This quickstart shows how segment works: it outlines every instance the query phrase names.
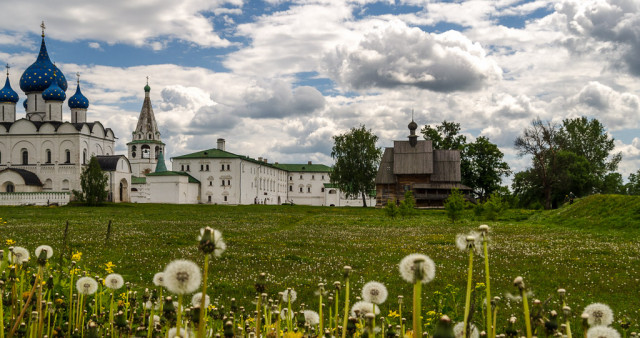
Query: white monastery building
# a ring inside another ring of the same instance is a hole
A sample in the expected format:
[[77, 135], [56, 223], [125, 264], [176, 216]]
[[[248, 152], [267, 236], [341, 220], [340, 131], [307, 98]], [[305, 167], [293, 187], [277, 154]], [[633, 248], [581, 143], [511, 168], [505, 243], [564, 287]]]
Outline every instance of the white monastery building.
[[[72, 199], [72, 190], [81, 190], [80, 177], [82, 171], [88, 164], [91, 157], [95, 156], [108, 179], [109, 201], [117, 202], [194, 204], [281, 204], [286, 203], [321, 206], [362, 206], [361, 198], [349, 199], [330, 183], [331, 168], [321, 164], [289, 164], [269, 163], [265, 157], [256, 159], [226, 151], [224, 139], [220, 138], [214, 148], [171, 158], [172, 170], [167, 170], [164, 160], [165, 145], [162, 141], [151, 103], [149, 83], [144, 88], [145, 96], [137, 125], [127, 146], [127, 156], [114, 154], [116, 138], [112, 130], [102, 125], [99, 121], [87, 122], [89, 100], [81, 93], [79, 75], [75, 94], [66, 101], [70, 111], [70, 121], [63, 120], [63, 104], [66, 99], [67, 81], [62, 71], [51, 62], [46, 48], [43, 23], [41, 48], [36, 61], [23, 72], [20, 81], [20, 88], [27, 97], [23, 102], [25, 117], [17, 118], [16, 107], [19, 97], [10, 85], [8, 64], [6, 84], [0, 91], [0, 205], [67, 203]], [[375, 193], [369, 197], [368, 205], [374, 205]]]

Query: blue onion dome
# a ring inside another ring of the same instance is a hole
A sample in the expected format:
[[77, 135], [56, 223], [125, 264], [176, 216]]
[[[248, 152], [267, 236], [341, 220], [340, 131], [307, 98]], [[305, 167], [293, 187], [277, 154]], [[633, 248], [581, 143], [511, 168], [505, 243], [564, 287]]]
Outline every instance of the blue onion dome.
[[148, 82], [144, 88], [145, 93], [146, 92], [150, 92], [150, 86], [148, 84]]
[[67, 90], [67, 82], [63, 74], [50, 60], [43, 37], [39, 54], [37, 60], [32, 65], [28, 67], [22, 75], [20, 81], [20, 87], [25, 93], [34, 92], [43, 92], [55, 81], [58, 87], [65, 91]]
[[12, 89], [10, 83], [8, 75], [5, 84], [5, 85], [0, 91], [0, 103], [11, 102], [16, 104], [19, 100], [18, 94]]
[[68, 103], [69, 108], [78, 108], [87, 109], [89, 106], [89, 102], [87, 98], [82, 94], [79, 83], [78, 83], [76, 92], [73, 96], [69, 98]]
[[43, 99], [46, 101], [64, 101], [66, 97], [65, 91], [61, 89], [56, 81], [52, 81], [50, 85], [42, 94]]

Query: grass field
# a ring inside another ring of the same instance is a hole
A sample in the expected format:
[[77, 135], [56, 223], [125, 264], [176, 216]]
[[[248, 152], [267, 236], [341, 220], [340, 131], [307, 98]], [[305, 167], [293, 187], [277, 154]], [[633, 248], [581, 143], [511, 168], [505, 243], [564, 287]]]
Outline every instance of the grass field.
[[[427, 310], [433, 307], [434, 291], [444, 292], [448, 284], [457, 289], [457, 319], [461, 318], [466, 282], [467, 256], [456, 248], [454, 240], [456, 234], [475, 229], [483, 222], [491, 226], [491, 258], [492, 294], [503, 296], [498, 327], [503, 327], [507, 317], [521, 313], [519, 302], [506, 300], [506, 293], [517, 293], [512, 284], [514, 277], [522, 275], [536, 298], [543, 300], [555, 295], [558, 288], [566, 288], [569, 303], [578, 319], [584, 306], [596, 301], [611, 304], [617, 320], [624, 314], [633, 320], [632, 330], [637, 330], [640, 317], [640, 227], [633, 222], [640, 200], [632, 200], [625, 225], [591, 222], [588, 227], [581, 227], [580, 218], [598, 217], [592, 211], [604, 201], [596, 200], [550, 212], [511, 210], [497, 222], [471, 220], [472, 215], [453, 225], [440, 210], [423, 210], [416, 217], [391, 219], [378, 209], [287, 206], [136, 205], [128, 204], [92, 208], [82, 207], [0, 207], [0, 215], [7, 223], [1, 225], [0, 238], [3, 250], [7, 249], [6, 240], [11, 239], [30, 250], [41, 244], [51, 244], [57, 255], [61, 253], [65, 223], [69, 222], [68, 240], [72, 250], [83, 252], [80, 266], [104, 278], [104, 263], [113, 262], [115, 271], [139, 288], [152, 287], [152, 277], [175, 258], [191, 259], [201, 265], [204, 260], [197, 250], [196, 238], [201, 227], [210, 226], [222, 231], [228, 248], [221, 258], [213, 260], [210, 270], [210, 294], [217, 296], [223, 305], [233, 296], [247, 308], [255, 295], [254, 284], [259, 272], [267, 273], [267, 292], [273, 296], [289, 287], [297, 289], [299, 300], [317, 309], [316, 283], [342, 280], [342, 266], [353, 266], [352, 290], [355, 297], [364, 283], [374, 279], [387, 285], [390, 296], [382, 308], [384, 314], [397, 307], [396, 296], [400, 294], [410, 301], [412, 287], [401, 279], [397, 272], [397, 264], [407, 254], [418, 252], [430, 256], [437, 265], [436, 278], [424, 288], [424, 305]], [[474, 277], [476, 282], [484, 282], [483, 261], [479, 259], [475, 264]], [[559, 310], [555, 296], [548, 305]], [[109, 220], [112, 225], [109, 241], [106, 236]]]

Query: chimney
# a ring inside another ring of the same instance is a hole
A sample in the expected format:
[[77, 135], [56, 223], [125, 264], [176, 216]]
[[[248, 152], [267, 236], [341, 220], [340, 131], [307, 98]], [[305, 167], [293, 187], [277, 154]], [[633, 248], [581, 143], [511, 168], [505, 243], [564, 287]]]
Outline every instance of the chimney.
[[312, 161], [308, 161], [308, 165], [312, 165]]
[[225, 139], [223, 138], [218, 138], [217, 141], [217, 149], [220, 150], [225, 151]]
[[264, 158], [264, 163], [268, 163], [268, 162], [267, 158]]
[[258, 161], [261, 162], [263, 161], [263, 158], [262, 157], [258, 157]]

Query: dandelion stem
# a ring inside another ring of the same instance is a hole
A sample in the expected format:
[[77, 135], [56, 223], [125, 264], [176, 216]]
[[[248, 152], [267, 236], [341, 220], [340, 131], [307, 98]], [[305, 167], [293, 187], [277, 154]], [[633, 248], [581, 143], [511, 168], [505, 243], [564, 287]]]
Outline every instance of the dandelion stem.
[[204, 319], [206, 310], [205, 306], [206, 294], [207, 282], [208, 270], [209, 258], [210, 254], [205, 254], [204, 263], [204, 268], [202, 294], [200, 305], [198, 335], [199, 338], [204, 338], [205, 328], [205, 323]]
[[11, 330], [9, 334], [9, 338], [12, 338], [14, 334], [21, 322], [22, 318], [24, 315], [30, 303], [32, 298], [35, 291], [36, 286], [39, 282], [39, 280], [37, 274], [35, 279], [34, 284], [24, 305]]
[[340, 292], [338, 288], [336, 289], [335, 298], [335, 318], [334, 323], [335, 327], [334, 336], [337, 335], [337, 331], [339, 324], [339, 303], [340, 295], [339, 297]]
[[466, 293], [464, 318], [463, 337], [468, 337], [467, 332], [468, 334], [468, 322], [470, 311], [471, 292], [472, 284], [473, 259], [473, 251], [471, 248], [469, 251], [468, 276]]
[[413, 337], [419, 338], [422, 337], [421, 311], [421, 294], [422, 284], [420, 279], [416, 279], [414, 283], [413, 298], [413, 330], [414, 332]]
[[319, 324], [318, 335], [319, 337], [323, 335], [324, 334], [323, 323], [323, 314], [322, 309], [323, 311], [323, 306], [322, 302], [323, 298], [322, 292], [323, 290], [321, 289], [319, 293]]
[[344, 314], [343, 321], [342, 334], [342, 338], [346, 338], [347, 325], [348, 321], [349, 307], [349, 275], [347, 274], [345, 278], [345, 299]]
[[5, 337], [4, 330], [5, 332], [4, 323], [4, 314], [3, 307], [4, 309], [4, 304], [2, 304], [4, 299], [4, 286], [3, 286], [1, 287], [0, 288], [0, 338], [4, 338]]
[[182, 308], [182, 302], [183, 296], [184, 295], [180, 294], [178, 296], [178, 300], [177, 319], [176, 326], [177, 330], [177, 334], [181, 336], [181, 332]]
[[527, 337], [528, 338], [532, 338], [531, 323], [531, 321], [529, 309], [527, 298], [526, 290], [523, 288], [521, 288], [520, 291], [522, 297], [524, 310], [524, 318]]
[[487, 322], [486, 333], [489, 338], [493, 338], [495, 335], [494, 329], [492, 325], [493, 322], [492, 319], [491, 299], [490, 284], [489, 255], [488, 254], [488, 241], [486, 235], [487, 234], [483, 234], [483, 249], [485, 265], [486, 297], [486, 304]]

